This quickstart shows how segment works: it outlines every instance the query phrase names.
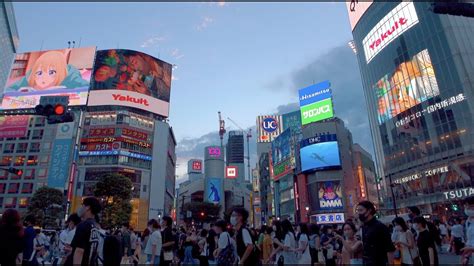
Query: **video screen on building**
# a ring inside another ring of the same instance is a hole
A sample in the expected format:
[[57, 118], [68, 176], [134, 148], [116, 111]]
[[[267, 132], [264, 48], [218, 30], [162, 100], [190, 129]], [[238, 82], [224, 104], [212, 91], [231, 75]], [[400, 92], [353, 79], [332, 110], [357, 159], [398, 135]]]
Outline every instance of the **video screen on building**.
[[315, 170], [324, 169], [326, 168], [337, 167], [341, 165], [339, 154], [338, 141], [329, 141], [327, 142], [321, 142], [309, 145], [301, 148], [300, 151], [301, 165], [302, 171]]
[[301, 120], [302, 126], [313, 122], [317, 122], [326, 119], [334, 117], [332, 99], [332, 94], [329, 81], [324, 81], [299, 90], [299, 98], [300, 106]]
[[39, 104], [41, 96], [69, 96], [69, 106], [85, 105], [87, 101], [96, 47], [86, 47], [84, 48], [72, 48], [57, 50], [37, 51], [17, 54], [13, 63], [10, 74], [5, 87], [1, 109], [14, 109], [33, 108]]
[[169, 114], [169, 108], [172, 68], [171, 64], [165, 62], [146, 54], [136, 51], [119, 49], [97, 51], [91, 87], [91, 92], [88, 104], [89, 106], [110, 105], [119, 105], [132, 107], [155, 113], [167, 117]]
[[208, 177], [207, 182], [205, 197], [205, 201], [207, 202], [214, 203], [218, 203], [222, 200], [223, 200], [224, 195], [223, 188], [223, 179], [221, 178], [209, 178]]
[[376, 90], [378, 113], [378, 122], [381, 124], [388, 120], [409, 109], [435, 96], [439, 96], [439, 89], [434, 70], [428, 50], [425, 49], [414, 56], [408, 61], [403, 62], [396, 67], [394, 71], [383, 76], [372, 88]]

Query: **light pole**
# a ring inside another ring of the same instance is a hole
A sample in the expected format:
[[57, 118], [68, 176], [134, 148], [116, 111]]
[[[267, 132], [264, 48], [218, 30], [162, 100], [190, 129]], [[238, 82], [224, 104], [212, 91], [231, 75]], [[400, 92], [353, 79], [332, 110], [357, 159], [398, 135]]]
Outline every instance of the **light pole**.
[[398, 217], [397, 210], [395, 194], [394, 195], [393, 187], [396, 186], [392, 183], [392, 179], [391, 175], [389, 175], [389, 179], [392, 198], [392, 202], [394, 211], [395, 213], [395, 217]]
[[308, 224], [310, 221], [309, 216], [310, 218], [309, 211], [310, 210], [309, 206], [306, 206], [305, 208], [306, 212], [307, 220]]

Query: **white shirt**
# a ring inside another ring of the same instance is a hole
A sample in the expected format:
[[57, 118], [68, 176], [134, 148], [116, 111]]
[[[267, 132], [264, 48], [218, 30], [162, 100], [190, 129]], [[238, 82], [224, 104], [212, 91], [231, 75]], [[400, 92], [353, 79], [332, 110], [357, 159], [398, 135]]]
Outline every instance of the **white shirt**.
[[152, 245], [156, 245], [156, 251], [155, 256], [160, 256], [161, 251], [162, 247], [162, 239], [161, 232], [158, 230], [154, 231], [153, 232], [149, 238], [144, 252], [145, 254], [152, 255]]
[[473, 218], [469, 218], [466, 222], [466, 245], [470, 247], [474, 247], [474, 220]]
[[446, 226], [444, 224], [440, 224], [439, 226], [440, 234], [445, 236], [448, 235], [448, 231]]
[[306, 247], [305, 250], [300, 252], [299, 255], [298, 264], [311, 264], [311, 257], [309, 249], [309, 240], [306, 234], [302, 234], [299, 236], [299, 240], [298, 244], [299, 248], [300, 248], [304, 246], [304, 243], [306, 243]]
[[251, 244], [253, 244], [252, 239], [248, 230], [249, 229], [244, 228], [242, 231], [243, 243], [244, 241], [245, 246], [247, 246]]
[[456, 225], [452, 226], [451, 231], [452, 236], [456, 238], [464, 238], [464, 229], [462, 225], [460, 224], [454, 224]]
[[218, 248], [222, 250], [222, 249], [226, 248], [228, 244], [231, 244], [230, 237], [230, 236], [227, 232], [223, 232], [219, 235], [218, 244]]
[[[284, 257], [284, 263], [288, 265], [297, 263], [296, 257], [296, 253], [293, 251], [283, 251], [282, 254]], [[295, 237], [293, 233], [290, 232], [285, 235], [284, 243], [283, 241], [284, 246], [291, 248], [296, 248], [296, 242]]]

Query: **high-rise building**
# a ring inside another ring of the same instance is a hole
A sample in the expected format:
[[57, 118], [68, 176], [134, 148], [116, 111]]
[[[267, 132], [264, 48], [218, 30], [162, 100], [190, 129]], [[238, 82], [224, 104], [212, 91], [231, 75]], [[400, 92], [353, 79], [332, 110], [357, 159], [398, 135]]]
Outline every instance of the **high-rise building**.
[[[459, 15], [468, 8], [457, 8], [458, 15], [451, 15], [446, 4], [415, 1], [413, 2], [369, 2], [347, 3], [349, 16], [368, 109], [377, 165], [376, 172], [382, 180], [384, 209], [389, 213], [404, 212], [404, 208], [411, 205], [416, 205], [424, 212], [440, 218], [450, 215], [459, 210], [451, 206], [459, 204], [464, 197], [471, 195], [474, 179], [474, 81], [471, 76], [474, 71], [474, 17]], [[453, 5], [468, 5], [472, 8], [472, 3], [453, 3]]]
[[373, 160], [371, 154], [358, 144], [356, 142], [353, 146], [352, 154], [353, 160], [354, 172], [357, 178], [358, 184], [356, 187], [357, 192], [360, 200], [368, 200], [375, 203], [378, 207], [379, 203], [379, 185], [377, 181], [375, 170], [375, 165]]
[[16, 23], [14, 11], [12, 2], [4, 2], [0, 3], [0, 51], [2, 51], [0, 54], [0, 92], [2, 92], [6, 82], [13, 61], [14, 55], [18, 48], [19, 42], [19, 38]]
[[244, 133], [241, 131], [230, 131], [228, 135], [228, 141], [226, 147], [226, 166], [235, 167], [236, 171], [236, 177], [232, 177], [242, 182], [245, 180], [245, 175], [244, 148]]

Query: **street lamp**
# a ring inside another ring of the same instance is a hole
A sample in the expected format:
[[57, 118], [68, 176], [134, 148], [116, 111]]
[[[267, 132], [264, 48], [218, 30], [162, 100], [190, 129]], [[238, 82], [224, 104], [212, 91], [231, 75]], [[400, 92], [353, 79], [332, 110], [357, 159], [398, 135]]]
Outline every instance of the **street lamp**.
[[306, 210], [307, 222], [309, 222], [309, 215], [310, 217], [309, 213], [310, 207], [308, 206], [306, 206], [305, 209]]

